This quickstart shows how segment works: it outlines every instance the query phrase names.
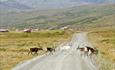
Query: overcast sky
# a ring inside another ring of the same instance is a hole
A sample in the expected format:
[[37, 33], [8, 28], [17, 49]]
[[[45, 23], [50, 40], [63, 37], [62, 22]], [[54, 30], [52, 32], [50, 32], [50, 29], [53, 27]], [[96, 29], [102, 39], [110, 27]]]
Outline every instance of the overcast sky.
[[0, 0], [1, 1], [8, 1], [6, 0]]

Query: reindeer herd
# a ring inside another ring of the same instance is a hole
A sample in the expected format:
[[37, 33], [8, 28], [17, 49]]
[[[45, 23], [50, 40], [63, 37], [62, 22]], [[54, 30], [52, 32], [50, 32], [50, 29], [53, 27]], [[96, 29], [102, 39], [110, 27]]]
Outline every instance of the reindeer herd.
[[[39, 51], [43, 51], [43, 48], [38, 47], [40, 48], [36, 47], [33, 47], [35, 48], [30, 48], [28, 54], [28, 56], [31, 52], [32, 55], [37, 54], [38, 55], [37, 51], [38, 52]], [[55, 49], [47, 47], [46, 49], [48, 50], [45, 52], [49, 52], [53, 54], [54, 51], [55, 53]]]
[[82, 47], [80, 48], [79, 46], [75, 49], [80, 51], [80, 55], [83, 56], [83, 55], [86, 56], [84, 55], [92, 57], [92, 55], [97, 55], [98, 54], [98, 50], [95, 48], [93, 48], [88, 46]]
[[[94, 48], [87, 46], [82, 47], [78, 46], [76, 49], [76, 51], [80, 51], [79, 52], [82, 57], [84, 55], [85, 57], [85, 55], [88, 56], [92, 57], [92, 55], [97, 55], [98, 54], [98, 50], [95, 48]], [[35, 48], [30, 48], [28, 54], [28, 56], [31, 52], [32, 56], [34, 54], [39, 54], [36, 52], [41, 51], [43, 51], [43, 48], [33, 47]], [[53, 54], [54, 51], [55, 53], [56, 49], [57, 48], [53, 48], [47, 47], [46, 50], [46, 52], [48, 52], [52, 54]], [[66, 46], [60, 47], [60, 50], [68, 50], [72, 47], [68, 45], [69, 46]]]

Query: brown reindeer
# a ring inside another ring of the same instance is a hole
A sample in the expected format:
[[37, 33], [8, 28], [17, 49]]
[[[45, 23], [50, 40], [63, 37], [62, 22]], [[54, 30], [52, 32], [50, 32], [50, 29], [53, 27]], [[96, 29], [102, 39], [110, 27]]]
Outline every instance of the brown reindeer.
[[34, 54], [37, 54], [38, 55], [37, 51], [38, 52], [40, 50], [44, 50], [41, 48], [33, 47], [35, 48], [30, 48], [29, 53], [28, 51], [28, 56], [31, 52], [32, 56], [34, 51]]
[[81, 48], [78, 46], [77, 50], [80, 50], [81, 57], [83, 55], [88, 55], [88, 52], [86, 47], [83, 47]]
[[88, 53], [89, 56], [92, 56], [94, 54], [98, 54], [98, 50], [96, 48], [92, 48], [88, 46], [86, 46]]
[[47, 52], [49, 52], [53, 54], [54, 51], [55, 53], [55, 49], [53, 48], [47, 47]]
[[86, 46], [82, 48], [81, 48], [78, 46], [77, 50], [78, 48], [81, 52], [81, 55], [83, 55], [83, 54], [88, 56], [92, 56], [94, 54], [98, 54], [98, 51], [95, 47], [95, 49], [88, 46]]

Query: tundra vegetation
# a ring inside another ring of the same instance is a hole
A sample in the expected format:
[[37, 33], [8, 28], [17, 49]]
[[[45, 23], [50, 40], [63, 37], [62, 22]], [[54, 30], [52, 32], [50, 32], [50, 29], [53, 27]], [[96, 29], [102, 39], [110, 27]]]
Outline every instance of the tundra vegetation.
[[[94, 43], [99, 50], [98, 61], [99, 61], [101, 66], [101, 70], [114, 70], [115, 64], [115, 57], [113, 56], [115, 51], [115, 8], [115, 4], [104, 4], [100, 5], [90, 5], [84, 6], [74, 7], [63, 9], [47, 10], [41, 11], [35, 10], [37, 11], [23, 12], [7, 12], [7, 10], [0, 10], [0, 25], [1, 29], [3, 27], [14, 30], [19, 29], [29, 28], [38, 29], [36, 28], [43, 29], [50, 29], [48, 28], [54, 27], [54, 29], [59, 29], [69, 25], [69, 28], [75, 29], [76, 31], [80, 30], [81, 31], [91, 31], [93, 32], [89, 33], [89, 37]], [[29, 48], [32, 47], [55, 47], [62, 42], [70, 39], [73, 33], [74, 32], [69, 31], [57, 30], [52, 30], [50, 31], [43, 31], [28, 33], [13, 32], [5, 33], [0, 33], [0, 70], [8, 70], [10, 69], [20, 62], [25, 60], [33, 58], [35, 56], [29, 55], [28, 57], [27, 53]], [[46, 52], [40, 50], [39, 55], [41, 55]], [[39, 42], [41, 46], [38, 45]], [[7, 15], [5, 14], [6, 12], [7, 14]], [[4, 20], [5, 18], [5, 22]]]
[[90, 34], [89, 32], [89, 38], [96, 47], [98, 48], [99, 52], [98, 57], [96, 58], [98, 58], [97, 62], [98, 61], [100, 68], [100, 70], [114, 70], [115, 68], [115, 28], [101, 28], [100, 30], [100, 28], [96, 30], [91, 32]]
[[[12, 32], [4, 33], [0, 33], [0, 70], [11, 70], [11, 68], [15, 66], [17, 64], [21, 62], [32, 58], [36, 56], [30, 55], [28, 55], [29, 48], [35, 47], [39, 47], [43, 48], [43, 49], [48, 47], [55, 48], [61, 43], [70, 39], [73, 33], [72, 31], [56, 30], [52, 30], [48, 31], [42, 31], [29, 33], [19, 32]], [[41, 55], [45, 53], [45, 51], [38, 51], [38, 55]]]

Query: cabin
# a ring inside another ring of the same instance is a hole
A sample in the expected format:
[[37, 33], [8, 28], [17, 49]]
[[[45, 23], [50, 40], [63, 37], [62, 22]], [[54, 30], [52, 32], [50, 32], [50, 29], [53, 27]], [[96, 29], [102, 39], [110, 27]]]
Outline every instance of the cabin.
[[36, 29], [33, 30], [35, 31], [40, 31], [40, 29], [38, 28]]
[[65, 26], [59, 29], [64, 30], [70, 29], [68, 28], [71, 26], [68, 25], [66, 26]]
[[57, 26], [53, 26], [53, 27], [48, 28], [48, 30], [54, 30], [58, 27]]
[[7, 29], [0, 29], [0, 32], [9, 32], [9, 30]]
[[24, 29], [23, 31], [27, 33], [31, 33], [32, 29]]

